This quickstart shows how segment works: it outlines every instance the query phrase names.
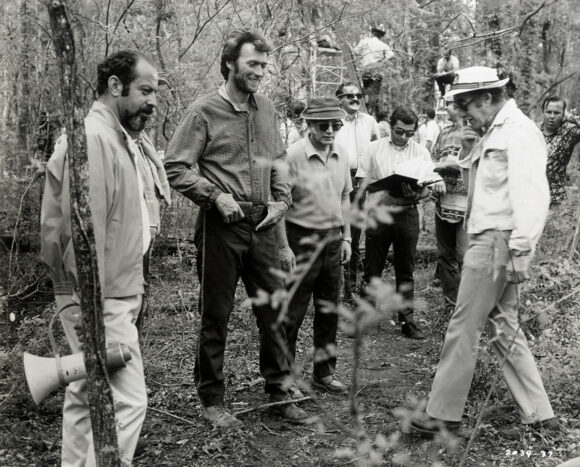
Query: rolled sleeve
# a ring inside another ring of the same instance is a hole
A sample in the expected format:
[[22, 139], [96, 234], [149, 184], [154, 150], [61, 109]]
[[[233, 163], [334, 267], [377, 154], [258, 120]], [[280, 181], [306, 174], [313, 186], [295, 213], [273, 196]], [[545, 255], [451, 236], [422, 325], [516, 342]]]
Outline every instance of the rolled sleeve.
[[288, 164], [286, 156], [287, 155], [280, 139], [280, 151], [272, 164], [271, 175], [270, 188], [272, 196], [276, 201], [282, 201], [286, 203], [289, 208], [292, 203], [291, 194], [291, 184]]

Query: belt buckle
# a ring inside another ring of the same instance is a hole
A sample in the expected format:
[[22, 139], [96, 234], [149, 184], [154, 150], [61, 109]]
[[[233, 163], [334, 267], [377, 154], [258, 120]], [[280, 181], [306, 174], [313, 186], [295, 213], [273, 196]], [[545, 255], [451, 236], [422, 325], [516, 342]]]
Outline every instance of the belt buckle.
[[253, 205], [250, 212], [250, 216], [254, 224], [257, 225], [263, 220], [265, 216], [264, 213], [265, 209], [264, 206], [257, 205]]

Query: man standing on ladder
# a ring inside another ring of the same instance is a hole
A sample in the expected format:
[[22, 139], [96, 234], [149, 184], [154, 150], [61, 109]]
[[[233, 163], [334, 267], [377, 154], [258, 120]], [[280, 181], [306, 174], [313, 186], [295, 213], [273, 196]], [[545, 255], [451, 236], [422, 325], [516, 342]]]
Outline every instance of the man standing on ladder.
[[[361, 156], [370, 142], [380, 138], [380, 130], [376, 121], [373, 117], [360, 111], [360, 101], [362, 95], [358, 86], [351, 82], [341, 83], [336, 92], [336, 96], [340, 101], [341, 108], [348, 114], [344, 119], [344, 126], [336, 133], [335, 142], [346, 149], [348, 157], [353, 189], [350, 195], [351, 203], [355, 200], [360, 180], [355, 178]], [[345, 266], [344, 277], [344, 301], [352, 303], [352, 293], [357, 291], [359, 262], [360, 262], [360, 245], [361, 230], [352, 224], [351, 228], [352, 244], [352, 254], [349, 264]], [[359, 208], [363, 201], [359, 199]]]

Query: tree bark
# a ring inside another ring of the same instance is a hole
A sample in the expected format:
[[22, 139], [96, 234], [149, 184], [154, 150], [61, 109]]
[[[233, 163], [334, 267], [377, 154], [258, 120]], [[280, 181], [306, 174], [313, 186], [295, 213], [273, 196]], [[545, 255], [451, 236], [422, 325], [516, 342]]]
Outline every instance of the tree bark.
[[94, 235], [88, 193], [88, 162], [83, 113], [77, 90], [77, 82], [74, 36], [67, 16], [65, 0], [47, 0], [47, 4], [60, 73], [63, 110], [68, 137], [68, 157], [70, 168], [70, 188], [72, 223], [72, 233], [80, 292], [84, 340], [84, 359], [87, 372], [88, 399], [89, 403], [96, 460], [97, 466], [120, 466], [112, 392], [109, 383], [105, 363], [105, 330], [103, 316], [103, 302], [100, 286]]

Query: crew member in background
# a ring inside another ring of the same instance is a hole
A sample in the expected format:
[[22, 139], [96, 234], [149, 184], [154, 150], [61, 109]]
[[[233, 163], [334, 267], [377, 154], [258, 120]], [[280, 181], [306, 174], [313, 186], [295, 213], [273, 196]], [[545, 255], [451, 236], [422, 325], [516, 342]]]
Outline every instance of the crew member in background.
[[[341, 107], [347, 114], [343, 120], [344, 125], [336, 135], [335, 141], [339, 146], [343, 147], [347, 154], [352, 181], [353, 189], [350, 196], [351, 204], [356, 198], [359, 185], [356, 175], [360, 159], [370, 142], [380, 138], [380, 130], [376, 121], [373, 117], [360, 110], [360, 102], [362, 95], [359, 88], [351, 82], [344, 82], [336, 91], [336, 95], [340, 102]], [[352, 303], [352, 292], [357, 292], [360, 257], [360, 246], [361, 230], [351, 224], [352, 246], [352, 254], [349, 264], [344, 267], [344, 301]], [[362, 205], [362, 197], [361, 195], [359, 209]]]
[[444, 297], [449, 304], [455, 305], [457, 297], [463, 259], [467, 246], [467, 234], [463, 225], [467, 203], [467, 192], [458, 165], [458, 157], [461, 146], [462, 123], [452, 98], [446, 98], [446, 110], [451, 124], [441, 131], [432, 149], [431, 154], [432, 159], [438, 168], [443, 170], [441, 175], [445, 183], [446, 189], [444, 194], [434, 196], [436, 205], [435, 216], [435, 224], [438, 253], [437, 270]]
[[446, 86], [452, 84], [458, 71], [460, 66], [458, 58], [452, 54], [450, 49], [443, 49], [442, 57], [437, 61], [437, 68], [436, 81], [442, 98], [445, 96]]
[[[286, 230], [289, 244], [299, 263], [310, 262], [314, 250], [323, 241], [324, 246], [296, 291], [288, 307], [287, 326], [288, 347], [295, 359], [297, 337], [312, 296], [314, 304], [314, 360], [311, 385], [325, 392], [346, 393], [348, 388], [334, 376], [336, 365], [336, 339], [338, 319], [337, 313], [326, 310], [327, 304], [339, 305], [341, 266], [349, 261], [351, 252], [351, 238], [348, 217], [350, 210], [349, 195], [352, 189], [348, 157], [339, 145], [334, 142], [335, 135], [343, 125], [341, 120], [345, 115], [336, 98], [312, 98], [302, 115], [308, 126], [308, 135], [288, 148], [288, 160], [292, 184], [292, 195], [293, 203], [286, 215]], [[317, 238], [316, 243], [304, 241]]]
[[[381, 204], [396, 207], [400, 211], [392, 213], [393, 224], [380, 224], [376, 229], [366, 231], [363, 291], [373, 277], [381, 278], [389, 248], [393, 244], [394, 256], [394, 265], [397, 291], [407, 300], [408, 304], [405, 308], [399, 311], [398, 317], [403, 335], [413, 339], [423, 339], [424, 335], [413, 321], [414, 275], [417, 242], [419, 237], [419, 216], [417, 208], [418, 199], [426, 196], [426, 190], [414, 190], [409, 184], [404, 184], [405, 191], [402, 197], [396, 197], [386, 192], [370, 194], [368, 198], [381, 196]], [[430, 156], [427, 150], [412, 139], [418, 126], [418, 117], [412, 110], [404, 107], [397, 107], [390, 117], [391, 133], [390, 138], [383, 138], [368, 145], [367, 154], [363, 159], [356, 176], [362, 180], [377, 181], [392, 175], [399, 164], [413, 160], [430, 161]], [[444, 190], [444, 183], [440, 181], [434, 189], [438, 191]]]
[[428, 150], [431, 151], [433, 145], [437, 139], [439, 134], [440, 130], [439, 126], [435, 120], [435, 116], [436, 114], [434, 108], [427, 108], [423, 116], [423, 123], [419, 126], [418, 131], [419, 144], [423, 146]]
[[547, 176], [550, 187], [551, 207], [558, 205], [567, 197], [565, 187], [567, 176], [566, 169], [576, 146], [580, 141], [580, 117], [567, 115], [565, 101], [557, 96], [550, 96], [544, 100], [543, 106], [544, 118], [541, 128], [548, 150]]

